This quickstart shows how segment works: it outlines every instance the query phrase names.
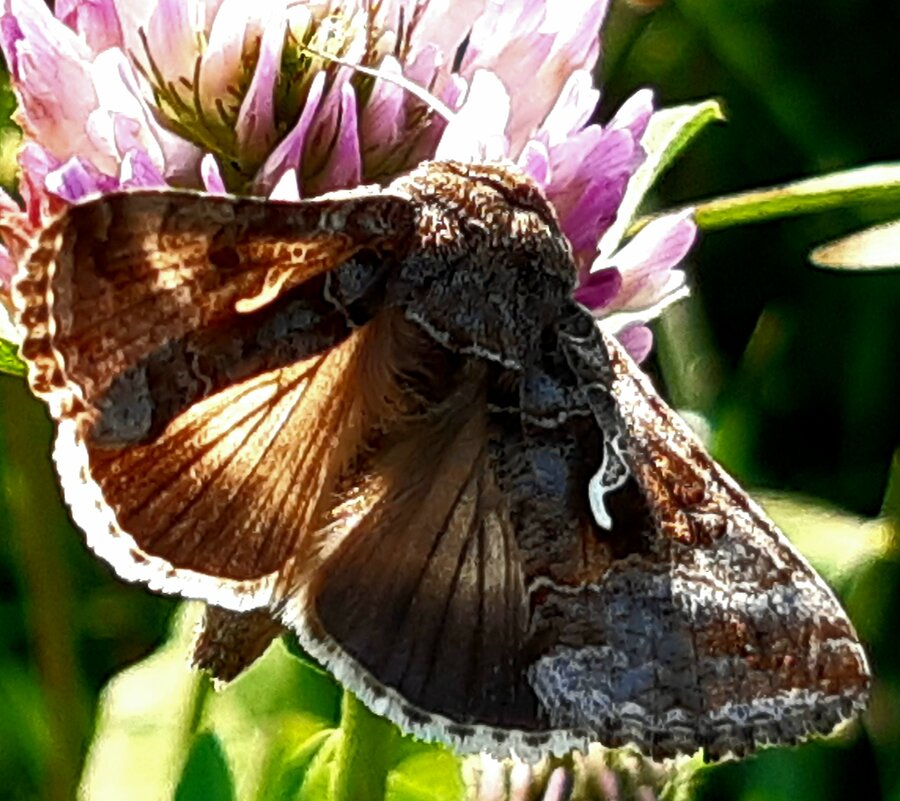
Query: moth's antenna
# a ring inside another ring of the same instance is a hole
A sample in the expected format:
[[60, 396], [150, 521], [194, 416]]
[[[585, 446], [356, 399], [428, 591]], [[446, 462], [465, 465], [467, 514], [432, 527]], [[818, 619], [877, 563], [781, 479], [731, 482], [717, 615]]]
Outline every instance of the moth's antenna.
[[382, 79], [398, 86], [423, 102], [448, 122], [452, 122], [457, 116], [456, 112], [423, 87], [406, 78], [401, 74], [392, 73], [368, 67], [345, 60], [335, 55], [318, 51], [307, 46], [303, 48], [311, 54], [349, 68], [371, 77]]

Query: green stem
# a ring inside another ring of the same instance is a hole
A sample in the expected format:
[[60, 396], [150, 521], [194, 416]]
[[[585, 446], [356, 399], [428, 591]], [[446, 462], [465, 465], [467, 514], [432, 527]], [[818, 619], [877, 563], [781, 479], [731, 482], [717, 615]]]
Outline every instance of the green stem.
[[872, 203], [895, 203], [900, 201], [900, 162], [869, 165], [780, 185], [723, 196], [708, 200], [695, 202], [641, 217], [631, 222], [627, 229], [627, 235], [631, 237], [656, 218], [692, 208], [694, 220], [701, 229], [709, 230], [842, 209]]
[[707, 230], [792, 216], [828, 211], [871, 202], [894, 202], [900, 199], [900, 163], [870, 165], [755, 191], [734, 194], [695, 204], [695, 218], [699, 226]]
[[394, 766], [399, 738], [397, 730], [386, 720], [374, 714], [349, 692], [345, 691], [342, 699], [341, 718], [341, 737], [335, 758], [330, 797], [330, 801], [381, 801], [385, 796], [388, 773]]
[[184, 753], [188, 753], [193, 742], [201, 727], [206, 709], [206, 703], [212, 691], [212, 682], [208, 674], [203, 671], [195, 671], [194, 684], [189, 710], [184, 731], [185, 739], [185, 746]]
[[900, 448], [893, 455], [887, 486], [883, 502], [881, 513], [889, 522], [891, 538], [891, 549], [894, 554], [900, 553]]
[[10, 538], [21, 578], [33, 659], [40, 677], [41, 690], [46, 708], [51, 746], [45, 755], [45, 784], [41, 794], [49, 801], [70, 799], [74, 797], [88, 735], [90, 703], [82, 680], [76, 645], [76, 615], [73, 606], [73, 591], [64, 538], [75, 539], [58, 498], [58, 489], [48, 457], [50, 450], [50, 427], [42, 407], [30, 394], [23, 379], [0, 377], [0, 447], [3, 451], [3, 489], [0, 498], [5, 508], [0, 511], [3, 535]]

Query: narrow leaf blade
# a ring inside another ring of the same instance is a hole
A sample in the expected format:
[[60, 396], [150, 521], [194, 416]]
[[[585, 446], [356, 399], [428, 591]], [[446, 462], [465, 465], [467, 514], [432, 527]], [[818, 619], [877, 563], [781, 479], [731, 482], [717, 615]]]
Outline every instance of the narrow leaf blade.
[[641, 142], [646, 152], [646, 159], [630, 180], [614, 223], [603, 236], [598, 246], [600, 253], [612, 254], [619, 246], [634, 221], [641, 204], [650, 189], [677, 156], [708, 124], [725, 120], [725, 115], [718, 101], [709, 100], [701, 102], [663, 109], [654, 113]]
[[900, 220], [868, 228], [853, 234], [817, 247], [810, 253], [810, 259], [816, 266], [833, 269], [864, 270], [880, 270], [900, 267]]
[[702, 228], [708, 230], [786, 217], [825, 211], [876, 201], [882, 202], [900, 200], [900, 162], [871, 165], [759, 190], [725, 196], [693, 205], [695, 222]]

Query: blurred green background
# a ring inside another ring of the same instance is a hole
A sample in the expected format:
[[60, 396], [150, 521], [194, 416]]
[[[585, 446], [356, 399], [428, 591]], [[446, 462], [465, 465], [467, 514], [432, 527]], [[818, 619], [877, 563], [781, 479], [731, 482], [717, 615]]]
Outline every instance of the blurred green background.
[[[768, 752], [755, 759], [703, 771], [697, 793], [703, 798], [786, 799], [900, 798], [900, 651], [893, 637], [900, 617], [900, 566], [892, 525], [863, 524], [882, 513], [894, 452], [900, 444], [900, 272], [853, 274], [815, 270], [806, 262], [810, 247], [867, 224], [900, 216], [900, 205], [872, 204], [836, 212], [703, 234], [689, 264], [694, 298], [673, 310], [658, 327], [659, 349], [650, 366], [677, 406], [698, 411], [709, 421], [714, 454], [747, 485], [781, 492], [772, 511], [837, 587], [870, 650], [878, 683], [864, 727], [836, 742]], [[601, 80], [607, 114], [639, 86], [654, 85], [660, 104], [669, 105], [715, 96], [723, 100], [730, 121], [707, 130], [665, 176], [653, 199], [658, 208], [900, 156], [900, 50], [900, 4], [859, 0], [673, 0], [616, 5], [605, 35]], [[159, 646], [175, 604], [118, 581], [86, 552], [61, 507], [49, 460], [50, 428], [42, 406], [30, 399], [22, 380], [0, 375], [0, 790], [0, 799], [71, 799], [95, 722], [98, 694], [107, 679]], [[9, 180], [9, 146], [15, 138], [7, 128], [0, 141], [7, 145], [2, 179]], [[0, 94], [0, 115], [8, 116], [12, 96]], [[886, 506], [900, 520], [900, 496]]]

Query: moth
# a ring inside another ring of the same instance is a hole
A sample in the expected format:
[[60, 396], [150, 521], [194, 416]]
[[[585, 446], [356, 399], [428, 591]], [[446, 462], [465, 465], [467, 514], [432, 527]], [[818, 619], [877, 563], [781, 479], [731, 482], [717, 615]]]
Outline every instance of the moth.
[[194, 661], [229, 679], [257, 657], [283, 626], [369, 706], [419, 737], [443, 740], [462, 751], [485, 750], [530, 758], [599, 742], [610, 748], [631, 743], [655, 759], [704, 750], [710, 759], [827, 732], [864, 708], [870, 680], [866, 656], [835, 596], [767, 517], [710, 456], [620, 346], [572, 297], [576, 275], [571, 250], [541, 189], [509, 164], [427, 163], [383, 189], [366, 188], [293, 203], [160, 190], [113, 193], [70, 207], [40, 231], [21, 267], [13, 290], [31, 385], [56, 419], [55, 460], [66, 500], [89, 545], [125, 579], [211, 604]]

